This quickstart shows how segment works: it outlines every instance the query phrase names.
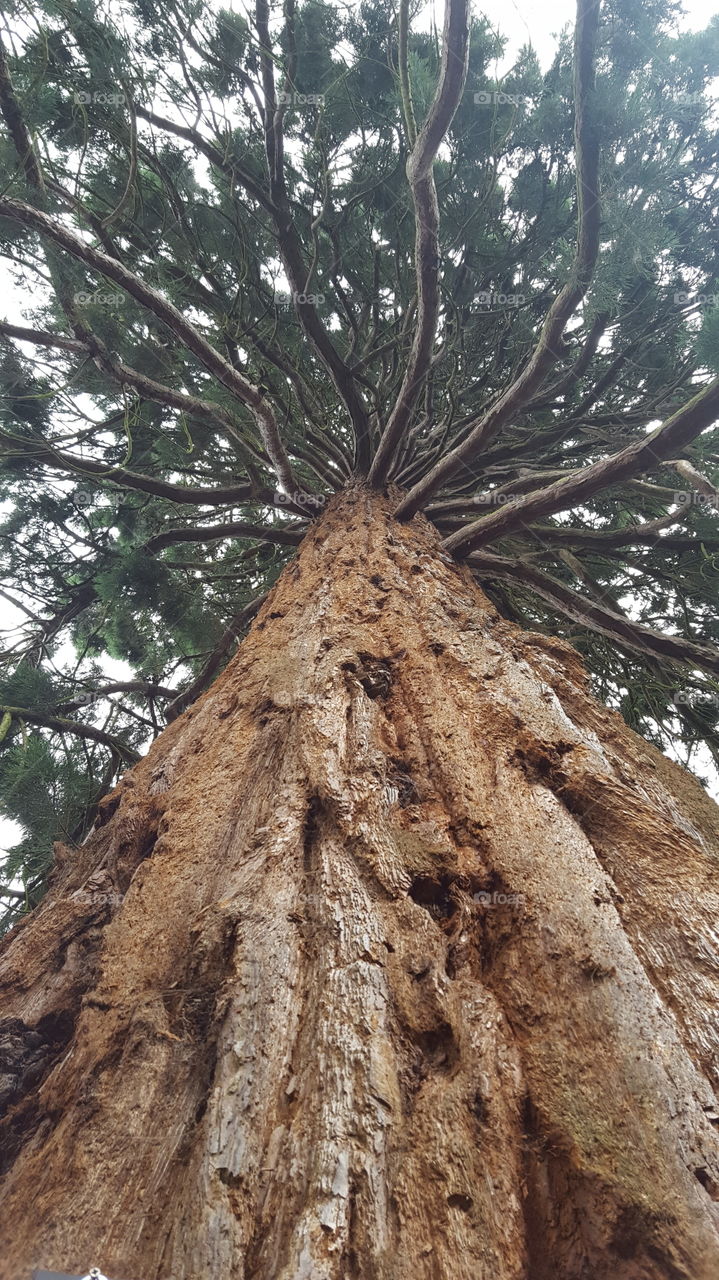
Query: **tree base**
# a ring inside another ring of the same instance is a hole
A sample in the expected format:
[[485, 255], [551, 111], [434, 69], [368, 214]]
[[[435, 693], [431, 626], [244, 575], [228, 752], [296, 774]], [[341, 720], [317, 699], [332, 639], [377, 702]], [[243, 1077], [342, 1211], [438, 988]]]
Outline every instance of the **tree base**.
[[1, 956], [0, 1076], [7, 1108], [2, 1125], [2, 1280], [25, 1280], [32, 1266], [79, 1272], [97, 1264], [114, 1280], [521, 1280], [716, 1280], [719, 1270], [716, 1049], [719, 810], [694, 781], [588, 696], [578, 654], [561, 641], [519, 631], [498, 617], [468, 573], [448, 560], [424, 519], [398, 525], [386, 500], [358, 489], [332, 501], [275, 587], [238, 654], [210, 691], [170, 727], [102, 805], [98, 831], [58, 869], [48, 898], [6, 939]]

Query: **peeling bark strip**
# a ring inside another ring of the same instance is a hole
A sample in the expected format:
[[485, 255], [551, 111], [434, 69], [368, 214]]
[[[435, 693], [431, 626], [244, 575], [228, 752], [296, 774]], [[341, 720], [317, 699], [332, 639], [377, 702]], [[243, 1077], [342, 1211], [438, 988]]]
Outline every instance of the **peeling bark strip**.
[[24, 1280], [33, 1267], [80, 1273], [89, 1256], [106, 1274], [134, 1280], [650, 1280], [714, 1280], [719, 1275], [717, 1049], [719, 812], [691, 777], [645, 743], [587, 694], [578, 655], [563, 642], [520, 632], [497, 616], [464, 568], [451, 564], [425, 521], [397, 524], [389, 500], [359, 489], [332, 500], [267, 600], [233, 661], [209, 691], [169, 728], [103, 804], [96, 834], [58, 867], [54, 887], [38, 909], [4, 941], [0, 961], [4, 1176], [0, 1185], [1, 1280]]

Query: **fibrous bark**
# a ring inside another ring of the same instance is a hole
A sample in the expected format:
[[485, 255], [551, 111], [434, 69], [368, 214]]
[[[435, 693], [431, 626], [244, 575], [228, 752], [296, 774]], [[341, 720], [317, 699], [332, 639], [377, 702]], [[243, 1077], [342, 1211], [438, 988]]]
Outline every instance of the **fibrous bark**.
[[53, 887], [39, 908], [6, 939], [0, 959], [0, 1084], [6, 1112], [2, 1125], [2, 1280], [21, 1280], [33, 1265], [80, 1273], [94, 1263], [116, 1280], [521, 1280], [714, 1280], [719, 1273], [716, 1026], [719, 811], [692, 778], [637, 737], [588, 694], [579, 656], [563, 642], [519, 631], [500, 618], [422, 518], [401, 525], [390, 516], [396, 502], [358, 488], [333, 500], [268, 598], [236, 656], [210, 690], [168, 729], [103, 804], [95, 834], [75, 852], [60, 848]]

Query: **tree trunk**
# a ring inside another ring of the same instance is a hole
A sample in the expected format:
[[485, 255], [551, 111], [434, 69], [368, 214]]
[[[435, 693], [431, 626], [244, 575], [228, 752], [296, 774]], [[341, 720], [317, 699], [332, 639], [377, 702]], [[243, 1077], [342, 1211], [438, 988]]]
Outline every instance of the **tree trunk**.
[[95, 1264], [114, 1280], [631, 1280], [715, 1280], [719, 1273], [716, 1047], [719, 810], [694, 781], [588, 696], [579, 656], [565, 643], [521, 631], [499, 618], [466, 570], [449, 561], [425, 520], [396, 524], [389, 501], [358, 488], [334, 499], [263, 606], [248, 638], [213, 688], [176, 721], [103, 803], [95, 834], [76, 852], [62, 849], [49, 896], [6, 940], [0, 956], [0, 1086], [4, 1095], [1, 1278], [27, 1280], [32, 1266], [81, 1273]]

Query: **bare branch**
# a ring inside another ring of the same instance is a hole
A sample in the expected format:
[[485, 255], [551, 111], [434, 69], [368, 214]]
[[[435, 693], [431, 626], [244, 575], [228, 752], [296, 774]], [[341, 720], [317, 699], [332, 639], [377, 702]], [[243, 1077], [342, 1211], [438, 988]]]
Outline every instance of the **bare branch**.
[[153, 536], [145, 544], [145, 549], [149, 552], [154, 553], [168, 546], [183, 542], [210, 542], [236, 537], [253, 538], [259, 541], [289, 546], [298, 546], [304, 536], [305, 530], [288, 527], [265, 525], [239, 521], [211, 526], [200, 526], [171, 529]]
[[599, 135], [594, 119], [594, 54], [599, 20], [600, 0], [577, 0], [574, 52], [575, 146], [577, 182], [578, 226], [575, 256], [570, 276], [550, 307], [535, 350], [520, 375], [480, 419], [461, 444], [444, 456], [414, 487], [398, 506], [396, 514], [399, 518], [410, 518], [470, 456], [475, 456], [536, 393], [561, 354], [561, 340], [568, 321], [584, 296], [591, 280], [599, 249]]
[[257, 612], [270, 592], [265, 592], [252, 601], [235, 614], [195, 680], [166, 707], [166, 718], [168, 722], [177, 718], [212, 682], [224, 658], [234, 643], [238, 643], [247, 624]]
[[467, 563], [483, 580], [499, 577], [525, 585], [566, 616], [592, 630], [601, 632], [617, 643], [642, 654], [671, 659], [719, 674], [719, 651], [676, 636], [662, 634], [633, 621], [575, 592], [548, 574], [523, 560], [501, 556], [483, 551], [474, 553], [469, 557]]
[[719, 378], [717, 378], [652, 433], [615, 454], [527, 496], [520, 498], [452, 535], [444, 545], [455, 554], [465, 555], [473, 548], [504, 535], [512, 529], [563, 510], [584, 501], [593, 494], [608, 487], [636, 476], [686, 445], [715, 421], [719, 413]]
[[[433, 168], [439, 146], [446, 135], [459, 103], [466, 79], [469, 45], [469, 0], [446, 0], [441, 69], [434, 100], [407, 162], [407, 173], [415, 212], [415, 261], [418, 322], [409, 358], [397, 401], [387, 422], [369, 473], [369, 481], [379, 487], [387, 480], [399, 444], [408, 426], [425, 377], [429, 371], [439, 314], [440, 290], [439, 208]], [[413, 121], [410, 98], [405, 104], [409, 122]]]
[[295, 481], [291, 466], [280, 437], [274, 413], [262, 390], [250, 382], [212, 346], [170, 301], [115, 259], [92, 247], [66, 228], [32, 206], [20, 201], [0, 196], [0, 214], [31, 228], [119, 286], [166, 325], [219, 381], [225, 385], [239, 401], [249, 407], [256, 420], [264, 446], [280, 482], [288, 493], [299, 491], [300, 487]]

